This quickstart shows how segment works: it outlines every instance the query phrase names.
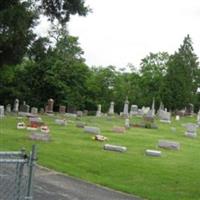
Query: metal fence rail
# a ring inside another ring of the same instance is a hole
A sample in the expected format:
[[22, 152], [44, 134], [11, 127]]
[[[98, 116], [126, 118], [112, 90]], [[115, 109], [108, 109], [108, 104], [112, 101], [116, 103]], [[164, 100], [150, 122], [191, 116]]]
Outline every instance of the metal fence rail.
[[24, 150], [17, 152], [0, 152], [0, 200], [33, 200], [32, 193], [32, 185], [33, 169], [35, 162], [36, 158], [35, 147], [34, 145], [31, 152], [27, 155], [25, 151]]

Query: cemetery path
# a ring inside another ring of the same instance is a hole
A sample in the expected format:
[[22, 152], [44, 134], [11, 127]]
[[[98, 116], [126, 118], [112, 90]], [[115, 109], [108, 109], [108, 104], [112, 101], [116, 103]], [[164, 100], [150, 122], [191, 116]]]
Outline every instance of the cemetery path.
[[45, 199], [52, 200], [141, 200], [140, 198], [136, 197], [120, 192], [116, 191], [97, 185], [86, 182], [79, 179], [75, 178], [41, 167], [36, 167], [36, 168], [34, 184], [34, 199], [41, 200], [47, 200]]

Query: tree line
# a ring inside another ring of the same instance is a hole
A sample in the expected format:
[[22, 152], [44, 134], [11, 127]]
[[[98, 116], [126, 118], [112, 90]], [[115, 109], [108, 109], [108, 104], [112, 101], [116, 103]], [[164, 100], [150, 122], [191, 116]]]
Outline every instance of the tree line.
[[[66, 22], [69, 21], [71, 14], [77, 14], [85, 16], [90, 10], [82, 0], [45, 0], [23, 1], [1, 0], [0, 21], [0, 103], [5, 105], [13, 102], [15, 98], [25, 101], [32, 106], [43, 107], [49, 98], [54, 98], [56, 109], [60, 105], [65, 105], [71, 108], [79, 110], [97, 110], [97, 104], [102, 104], [102, 111], [107, 111], [111, 101], [115, 101], [115, 110], [119, 113], [122, 109], [126, 96], [131, 104], [136, 104], [140, 107], [145, 106], [150, 106], [154, 97], [157, 109], [161, 101], [170, 110], [182, 109], [190, 103], [194, 104], [196, 111], [200, 107], [200, 94], [197, 93], [197, 88], [200, 87], [200, 71], [198, 58], [194, 52], [191, 39], [189, 35], [184, 38], [183, 42], [174, 54], [170, 55], [166, 52], [151, 53], [141, 60], [140, 66], [135, 67], [129, 63], [126, 67], [130, 70], [117, 70], [117, 66], [87, 66], [83, 57], [84, 51], [79, 45], [78, 38], [69, 34], [66, 27]], [[33, 30], [37, 23], [40, 14], [46, 15], [53, 25], [48, 37], [38, 37]]]

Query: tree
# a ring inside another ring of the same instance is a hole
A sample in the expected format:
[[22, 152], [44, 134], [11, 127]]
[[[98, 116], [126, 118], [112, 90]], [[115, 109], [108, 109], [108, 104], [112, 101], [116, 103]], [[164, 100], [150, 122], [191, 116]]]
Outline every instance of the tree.
[[141, 99], [142, 105], [151, 105], [153, 97], [158, 103], [162, 100], [161, 94], [161, 91], [163, 83], [163, 80], [166, 74], [167, 69], [167, 65], [169, 58], [169, 56], [167, 52], [160, 52], [158, 53], [151, 53], [143, 59], [140, 65], [141, 66], [140, 75], [140, 81], [141, 95]]
[[5, 0], [0, 0], [0, 6], [1, 4], [0, 11], [0, 68], [4, 65], [10, 65], [20, 63], [26, 51], [28, 46], [33, 39], [34, 35], [31, 29], [32, 28], [34, 27], [37, 17], [35, 11], [30, 9], [31, 5], [30, 3], [24, 1], [16, 0], [15, 1], [9, 0], [3, 1]]
[[197, 57], [194, 52], [191, 39], [189, 35], [187, 35], [184, 39], [183, 43], [180, 47], [177, 52], [173, 53], [175, 54], [170, 57], [168, 64], [168, 68], [167, 73], [165, 80], [165, 86], [163, 90], [164, 99], [168, 107], [169, 108], [173, 110], [177, 109], [181, 109], [185, 107], [188, 103], [193, 103], [193, 98], [197, 90], [198, 80], [199, 64], [197, 60]]
[[85, 4], [84, 0], [42, 0], [41, 3], [40, 9], [42, 10], [45, 15], [49, 17], [51, 21], [55, 21], [53, 20], [56, 19], [60, 22], [58, 23], [64, 24], [70, 20], [70, 15], [74, 15], [77, 14], [81, 16], [86, 16], [86, 14], [90, 11], [89, 7], [85, 6]]

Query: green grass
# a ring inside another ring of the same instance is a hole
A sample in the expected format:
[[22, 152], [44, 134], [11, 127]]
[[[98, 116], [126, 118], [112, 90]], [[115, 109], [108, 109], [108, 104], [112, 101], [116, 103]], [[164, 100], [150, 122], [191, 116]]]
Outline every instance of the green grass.
[[[183, 118], [179, 121], [174, 121], [170, 124], [163, 124], [157, 121], [158, 129], [131, 128], [124, 134], [118, 134], [111, 131], [114, 125], [124, 125], [124, 119], [116, 118], [110, 121], [105, 118], [87, 117], [81, 119], [90, 125], [100, 127], [103, 135], [108, 137], [109, 141], [103, 143], [91, 140], [92, 135], [84, 133], [83, 129], [75, 128], [76, 121], [71, 119], [66, 127], [59, 126], [54, 124], [54, 118], [42, 116], [43, 120], [50, 127], [52, 142], [36, 142], [28, 139], [28, 131], [16, 129], [17, 120], [16, 116], [9, 116], [0, 120], [0, 150], [19, 150], [22, 146], [29, 150], [32, 144], [36, 143], [38, 152], [38, 163], [42, 165], [61, 172], [112, 188], [151, 200], [200, 200], [200, 135], [195, 139], [188, 138], [184, 136], [185, 128], [181, 125], [188, 122], [195, 122], [196, 118], [188, 117]], [[157, 145], [159, 139], [167, 139], [176, 141], [181, 143], [181, 149], [178, 151], [159, 149]], [[128, 151], [124, 153], [111, 152], [103, 150], [103, 144], [106, 143], [120, 145], [128, 147]], [[149, 157], [145, 156], [144, 152], [146, 148], [151, 149], [157, 149], [162, 150], [162, 157]], [[132, 122], [140, 121], [140, 118], [132, 118]], [[177, 127], [174, 133], [170, 127]]]

